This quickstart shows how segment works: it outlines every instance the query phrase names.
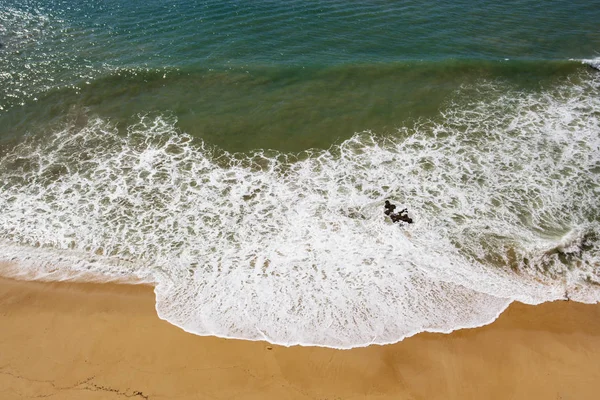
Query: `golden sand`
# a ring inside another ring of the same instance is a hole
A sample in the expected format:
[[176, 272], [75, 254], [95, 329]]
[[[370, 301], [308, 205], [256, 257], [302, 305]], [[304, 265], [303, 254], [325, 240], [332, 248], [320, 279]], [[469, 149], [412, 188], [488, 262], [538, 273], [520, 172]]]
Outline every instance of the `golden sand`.
[[278, 399], [342, 400], [346, 399], [600, 399], [600, 305], [586, 305], [570, 302], [549, 303], [534, 307], [515, 303], [494, 323], [482, 328], [462, 330], [449, 334], [421, 334], [392, 345], [343, 350], [309, 347], [280, 347], [265, 343], [194, 336], [159, 319], [154, 309], [154, 296], [151, 287], [123, 285], [25, 282], [1, 279], [0, 287], [0, 400], [41, 398], [60, 399]]

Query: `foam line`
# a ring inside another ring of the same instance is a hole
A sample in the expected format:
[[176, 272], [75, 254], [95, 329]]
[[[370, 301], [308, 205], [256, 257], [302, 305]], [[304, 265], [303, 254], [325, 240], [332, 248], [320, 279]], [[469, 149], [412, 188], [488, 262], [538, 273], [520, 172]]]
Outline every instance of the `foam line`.
[[586, 59], [582, 60], [583, 63], [588, 65], [593, 68], [597, 70], [600, 70], [600, 56], [599, 58], [591, 59]]
[[[598, 75], [589, 73], [545, 91], [526, 94], [493, 81], [464, 88], [438, 119], [402, 128], [395, 137], [382, 137], [365, 131], [330, 149], [291, 154], [262, 150], [247, 154], [228, 154], [178, 131], [174, 119], [144, 116], [123, 135], [108, 121], [92, 117], [84, 127], [68, 126], [49, 136], [28, 139], [14, 147], [0, 161], [0, 261], [17, 263], [27, 277], [70, 276], [84, 273], [137, 279], [155, 283], [158, 316], [195, 334], [269, 341], [283, 345], [308, 344], [341, 348], [390, 343], [422, 331], [443, 332], [490, 323], [514, 300], [533, 304], [567, 297], [576, 301], [597, 302], [600, 298], [598, 191], [600, 160]], [[402, 228], [385, 220], [382, 213], [385, 198], [409, 210], [416, 223]]]

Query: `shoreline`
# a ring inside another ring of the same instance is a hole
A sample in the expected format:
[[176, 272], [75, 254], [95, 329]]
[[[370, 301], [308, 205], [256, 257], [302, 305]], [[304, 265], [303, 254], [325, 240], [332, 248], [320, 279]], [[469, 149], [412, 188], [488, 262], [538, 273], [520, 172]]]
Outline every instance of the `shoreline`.
[[157, 317], [152, 286], [99, 283], [29, 282], [0, 278], [0, 398], [21, 399], [39, 396], [66, 399], [108, 399], [124, 397], [151, 399], [340, 399], [353, 398], [376, 399], [499, 399], [514, 398], [591, 399], [597, 397], [596, 386], [600, 371], [600, 306], [564, 301], [531, 306], [513, 302], [492, 324], [478, 328], [464, 329], [449, 333], [421, 333], [390, 345], [375, 345], [347, 350], [302, 346], [284, 347], [263, 342], [195, 336]]

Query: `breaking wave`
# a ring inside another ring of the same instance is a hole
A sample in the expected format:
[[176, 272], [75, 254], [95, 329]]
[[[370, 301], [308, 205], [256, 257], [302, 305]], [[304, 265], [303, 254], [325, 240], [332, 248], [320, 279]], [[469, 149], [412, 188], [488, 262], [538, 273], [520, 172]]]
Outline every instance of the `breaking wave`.
[[[0, 158], [0, 260], [17, 266], [13, 274], [39, 279], [64, 279], [95, 276], [154, 283], [159, 316], [192, 333], [268, 341], [285, 345], [316, 345], [343, 348], [395, 342], [421, 331], [448, 332], [458, 328], [477, 326], [491, 322], [514, 300], [532, 304], [567, 297], [576, 301], [595, 302], [600, 299], [599, 187], [600, 167], [600, 79], [591, 73], [582, 80], [535, 93], [524, 93], [491, 81], [465, 89], [443, 111], [439, 121], [421, 121], [385, 138], [365, 131], [332, 148], [292, 154], [263, 150], [247, 153], [227, 153], [179, 131], [173, 118], [145, 115], [123, 133], [109, 121], [96, 117], [20, 143]], [[381, 211], [385, 198], [408, 208], [416, 223], [402, 227], [385, 220]]]
[[600, 58], [596, 58], [594, 59], [587, 59], [583, 60], [583, 63], [588, 65], [593, 68], [597, 70], [600, 70]]

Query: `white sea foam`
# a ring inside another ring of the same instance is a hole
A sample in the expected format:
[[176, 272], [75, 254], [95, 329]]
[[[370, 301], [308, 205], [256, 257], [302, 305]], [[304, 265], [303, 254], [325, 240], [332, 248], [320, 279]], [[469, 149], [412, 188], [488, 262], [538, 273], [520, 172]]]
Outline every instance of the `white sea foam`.
[[600, 70], [600, 57], [592, 59], [586, 59], [582, 60], [583, 63], [588, 65], [595, 69]]
[[[426, 122], [402, 129], [395, 137], [381, 138], [366, 131], [326, 151], [310, 151], [295, 155], [260, 150], [251, 154], [231, 154], [210, 148], [176, 129], [174, 120], [144, 116], [123, 135], [107, 121], [92, 119], [82, 127], [71, 126], [42, 139], [30, 139], [14, 148], [0, 160], [0, 260], [17, 263], [23, 275], [61, 279], [82, 273], [155, 282], [159, 316], [195, 334], [261, 340], [287, 345], [310, 344], [342, 348], [394, 342], [421, 331], [446, 331], [490, 323], [515, 299], [532, 304], [565, 297], [590, 303], [600, 300], [598, 196], [600, 169], [600, 81], [592, 75], [549, 91], [525, 94], [494, 83], [469, 88], [444, 110], [442, 122]], [[415, 224], [402, 227], [385, 220], [381, 211], [385, 198], [409, 208]], [[470, 101], [471, 91], [486, 94]]]

